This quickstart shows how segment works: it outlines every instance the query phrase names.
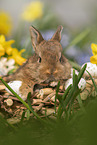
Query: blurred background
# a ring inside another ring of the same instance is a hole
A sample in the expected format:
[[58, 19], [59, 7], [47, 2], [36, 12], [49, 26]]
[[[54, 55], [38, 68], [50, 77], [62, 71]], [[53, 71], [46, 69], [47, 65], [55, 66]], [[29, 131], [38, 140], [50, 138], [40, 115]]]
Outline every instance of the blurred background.
[[45, 39], [50, 39], [55, 31], [56, 31], [58, 25], [62, 25], [64, 26], [64, 30], [63, 30], [61, 43], [63, 47], [63, 53], [70, 59], [76, 62], [81, 65], [86, 62], [91, 60], [90, 59], [91, 55], [92, 57], [91, 44], [92, 43], [97, 43], [97, 0], [66, 0], [39, 0], [20, 0], [14, 1], [16, 0], [0, 0], [0, 34], [4, 34], [7, 40], [14, 39], [15, 41], [16, 42], [12, 45], [19, 50], [24, 49], [26, 49], [26, 50], [23, 54], [23, 56], [27, 58], [27, 57], [33, 53], [33, 49], [31, 45], [31, 42], [29, 32], [29, 26], [32, 25], [34, 26], [41, 31], [42, 34]]

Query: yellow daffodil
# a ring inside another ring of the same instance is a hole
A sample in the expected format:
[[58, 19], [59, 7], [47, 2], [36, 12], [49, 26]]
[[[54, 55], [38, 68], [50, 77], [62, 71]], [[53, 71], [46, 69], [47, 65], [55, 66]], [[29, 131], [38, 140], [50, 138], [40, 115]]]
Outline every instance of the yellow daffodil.
[[1, 11], [0, 14], [0, 34], [9, 35], [11, 30], [12, 26], [11, 18], [9, 14]]
[[20, 55], [25, 51], [25, 49], [23, 49], [19, 52], [16, 48], [12, 48], [11, 45], [11, 44], [15, 42], [16, 41], [12, 40], [7, 41], [5, 40], [5, 36], [4, 35], [0, 35], [0, 57], [5, 55], [6, 54], [10, 56], [7, 58], [12, 59], [14, 59], [16, 64], [22, 65], [22, 64], [27, 60]]
[[97, 44], [92, 43], [91, 46], [92, 51], [93, 55], [97, 55]]
[[13, 48], [9, 46], [9, 47], [6, 48], [6, 54], [11, 55], [12, 54], [12, 50]]
[[5, 54], [5, 50], [0, 43], [0, 57], [4, 55]]
[[9, 59], [14, 59], [16, 63], [17, 64], [21, 65], [27, 60], [20, 55], [25, 51], [25, 49], [21, 49], [23, 50], [19, 51], [15, 48], [13, 48], [12, 51], [12, 56], [9, 57]]
[[91, 56], [90, 61], [91, 63], [96, 64], [97, 64], [97, 44], [92, 43], [91, 46], [92, 52], [94, 56]]
[[0, 35], [0, 57], [4, 55], [5, 55], [5, 53], [9, 55], [11, 55], [12, 51], [12, 49], [11, 44], [15, 42], [16, 41], [12, 40], [7, 41], [5, 40], [5, 36], [4, 35]]
[[5, 41], [5, 36], [4, 35], [0, 35], [0, 44], [3, 44]]
[[23, 11], [22, 17], [23, 19], [30, 22], [42, 17], [43, 13], [43, 3], [39, 1], [34, 1], [32, 2], [26, 7], [24, 13]]
[[0, 35], [0, 44], [4, 46], [2, 47], [12, 46], [10, 45], [16, 41], [12, 40], [7, 41], [5, 40], [5, 36], [4, 35]]

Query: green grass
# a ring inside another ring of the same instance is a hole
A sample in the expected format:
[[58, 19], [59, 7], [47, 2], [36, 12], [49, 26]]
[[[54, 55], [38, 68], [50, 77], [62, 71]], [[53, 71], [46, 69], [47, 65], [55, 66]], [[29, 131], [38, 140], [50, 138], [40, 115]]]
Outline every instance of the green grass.
[[78, 76], [75, 74], [75, 70], [73, 70], [73, 85], [70, 85], [67, 89], [62, 97], [58, 95], [58, 88], [56, 92], [56, 97], [57, 97], [60, 103], [59, 105], [57, 117], [59, 119], [61, 119], [63, 112], [66, 112], [64, 113], [65, 117], [63, 118], [67, 118], [70, 119], [67, 117], [70, 117], [73, 104], [74, 104], [74, 101], [81, 91], [78, 87], [78, 84], [83, 75], [87, 65], [84, 65], [84, 66], [79, 73]]

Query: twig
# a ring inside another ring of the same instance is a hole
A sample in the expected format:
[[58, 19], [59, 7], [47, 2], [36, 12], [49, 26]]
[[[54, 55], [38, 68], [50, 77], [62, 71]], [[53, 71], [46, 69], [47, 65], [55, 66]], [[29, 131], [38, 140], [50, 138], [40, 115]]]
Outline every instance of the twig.
[[55, 94], [55, 92], [52, 93], [46, 97], [43, 101], [43, 103], [39, 103], [41, 104], [35, 109], [36, 113], [38, 111], [43, 107], [44, 103], [51, 99]]

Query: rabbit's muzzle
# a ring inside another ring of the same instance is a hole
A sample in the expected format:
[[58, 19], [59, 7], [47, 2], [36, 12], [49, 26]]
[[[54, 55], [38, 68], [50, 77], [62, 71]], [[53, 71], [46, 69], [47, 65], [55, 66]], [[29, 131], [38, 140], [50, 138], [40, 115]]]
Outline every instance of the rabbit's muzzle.
[[53, 70], [55, 69], [47, 69], [45, 72], [46, 78], [47, 78], [45, 82], [48, 83], [56, 80], [56, 78], [58, 71], [57, 69]]
[[56, 70], [51, 69], [53, 70], [47, 69], [46, 72], [47, 75], [54, 75], [58, 73], [58, 72], [57, 68]]

